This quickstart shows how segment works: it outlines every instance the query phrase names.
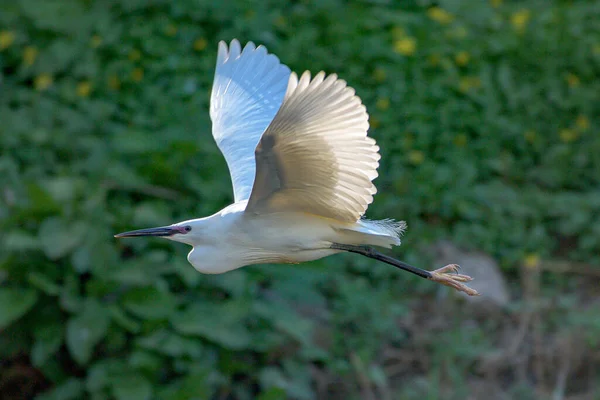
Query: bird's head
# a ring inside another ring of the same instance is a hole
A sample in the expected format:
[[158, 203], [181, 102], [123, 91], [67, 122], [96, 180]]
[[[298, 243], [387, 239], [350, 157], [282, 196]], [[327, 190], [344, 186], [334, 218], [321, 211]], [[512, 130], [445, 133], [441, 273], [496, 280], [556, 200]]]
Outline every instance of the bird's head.
[[115, 238], [138, 237], [154, 236], [188, 244], [192, 246], [197, 243], [200, 235], [200, 226], [202, 223], [201, 219], [197, 220], [193, 220], [185, 221], [167, 226], [143, 229], [125, 232], [114, 235]]

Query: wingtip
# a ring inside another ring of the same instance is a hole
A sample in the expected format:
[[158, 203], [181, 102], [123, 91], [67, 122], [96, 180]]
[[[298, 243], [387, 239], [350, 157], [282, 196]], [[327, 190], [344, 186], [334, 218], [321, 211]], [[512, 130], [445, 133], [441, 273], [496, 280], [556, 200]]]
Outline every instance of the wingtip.
[[252, 41], [248, 41], [250, 42], [247, 42], [242, 51], [242, 55], [243, 54], [254, 51], [256, 49], [256, 45]]
[[217, 65], [223, 64], [225, 62], [228, 57], [228, 48], [227, 44], [224, 40], [220, 40], [218, 44], [217, 63]]
[[307, 70], [301, 76], [298, 83], [298, 90], [302, 91], [302, 90], [306, 89], [309, 85], [311, 80], [311, 72]]
[[256, 48], [255, 44], [251, 41], [247, 43], [243, 50], [238, 39], [234, 37], [229, 44], [224, 40], [219, 41], [218, 48], [217, 60], [217, 64], [222, 64], [226, 62], [230, 59], [234, 59], [240, 56], [244, 52], [251, 51]]
[[291, 71], [288, 79], [288, 83], [286, 92], [284, 98], [288, 98], [295, 90], [298, 85], [298, 76], [296, 72], [292, 71]]
[[324, 80], [326, 76], [326, 74], [324, 71], [320, 71], [320, 72], [316, 74], [312, 80], [311, 84], [313, 85], [317, 85], [321, 84]]
[[242, 51], [240, 42], [236, 39], [233, 39], [230, 44], [229, 49], [229, 58], [233, 58], [234, 59], [238, 57], [241, 53], [241, 51]]

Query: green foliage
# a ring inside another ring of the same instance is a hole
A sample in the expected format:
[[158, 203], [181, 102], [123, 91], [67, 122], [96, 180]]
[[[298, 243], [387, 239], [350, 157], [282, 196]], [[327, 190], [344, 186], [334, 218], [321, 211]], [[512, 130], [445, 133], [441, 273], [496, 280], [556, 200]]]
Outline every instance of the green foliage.
[[37, 300], [39, 294], [35, 291], [30, 289], [10, 288], [0, 288], [0, 327], [4, 328], [12, 322], [20, 317], [32, 308]]
[[[233, 200], [227, 168], [211, 137], [208, 104], [218, 39], [262, 43], [295, 71], [334, 72], [354, 86], [371, 113], [371, 135], [380, 143], [382, 156], [377, 196], [369, 217], [406, 219], [410, 228], [398, 253], [412, 264], [427, 265], [425, 246], [442, 237], [495, 256], [510, 273], [527, 257], [558, 258], [600, 264], [600, 134], [600, 28], [599, 1], [438, 1], [388, 1], [350, 2], [166, 1], [23, 0], [4, 4], [0, 16], [0, 220], [0, 355], [14, 361], [23, 353], [43, 377], [44, 399], [108, 398], [123, 399], [310, 399], [322, 394], [316, 378], [345, 383], [325, 388], [330, 397], [359, 397], [365, 383], [405, 398], [436, 398], [444, 381], [454, 384], [458, 398], [468, 397], [464, 387], [478, 357], [494, 348], [498, 325], [480, 320], [475, 327], [452, 321], [417, 340], [397, 323], [409, 319], [437, 288], [365, 259], [338, 256], [299, 266], [254, 266], [219, 276], [201, 276], [185, 261], [186, 246], [155, 240], [115, 241], [113, 233], [211, 214]], [[572, 314], [585, 297], [575, 291], [578, 279], [545, 279], [543, 293], [548, 299], [569, 289], [573, 302], [556, 306], [543, 331], [586, 328], [586, 341], [598, 342], [600, 312], [596, 307]], [[400, 385], [382, 368], [385, 348], [421, 348], [433, 361], [419, 379], [402, 373]], [[511, 391], [526, 399], [530, 389], [518, 382]], [[0, 371], [0, 386], [5, 394], [9, 374]]]

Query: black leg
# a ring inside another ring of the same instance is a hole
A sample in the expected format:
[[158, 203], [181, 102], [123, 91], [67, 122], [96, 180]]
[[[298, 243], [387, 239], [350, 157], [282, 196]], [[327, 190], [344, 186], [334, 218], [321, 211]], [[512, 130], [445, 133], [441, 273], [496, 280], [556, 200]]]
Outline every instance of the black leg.
[[359, 254], [380, 261], [384, 262], [400, 269], [414, 274], [421, 277], [449, 286], [473, 296], [480, 295], [477, 291], [465, 285], [461, 282], [467, 282], [473, 279], [467, 275], [457, 274], [459, 266], [455, 264], [450, 264], [434, 271], [429, 271], [415, 267], [386, 255], [368, 246], [359, 246], [333, 243], [330, 248]]
[[395, 259], [377, 251], [377, 250], [367, 246], [359, 246], [340, 244], [334, 243], [331, 247], [334, 249], [342, 250], [363, 255], [386, 263], [424, 278], [431, 279], [431, 272], [415, 267], [401, 261]]

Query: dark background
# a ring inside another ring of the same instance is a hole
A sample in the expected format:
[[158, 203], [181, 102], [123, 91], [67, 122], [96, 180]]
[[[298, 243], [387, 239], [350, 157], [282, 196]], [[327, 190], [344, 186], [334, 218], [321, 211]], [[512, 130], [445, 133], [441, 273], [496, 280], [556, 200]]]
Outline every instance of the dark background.
[[[0, 1], [0, 397], [7, 399], [175, 399], [600, 399], [600, 253], [600, 1], [354, 1], [54, 0]], [[156, 239], [114, 240], [113, 233], [209, 215], [233, 201], [227, 167], [211, 136], [208, 106], [218, 40], [262, 43], [294, 71], [335, 72], [357, 90], [371, 114], [371, 134], [383, 149], [377, 195], [367, 217], [405, 219], [409, 228], [395, 256], [431, 270], [449, 262], [461, 262], [486, 297], [475, 302], [458, 293], [356, 255], [340, 255], [307, 264], [252, 266], [220, 276], [199, 275], [186, 261], [187, 246]]]

